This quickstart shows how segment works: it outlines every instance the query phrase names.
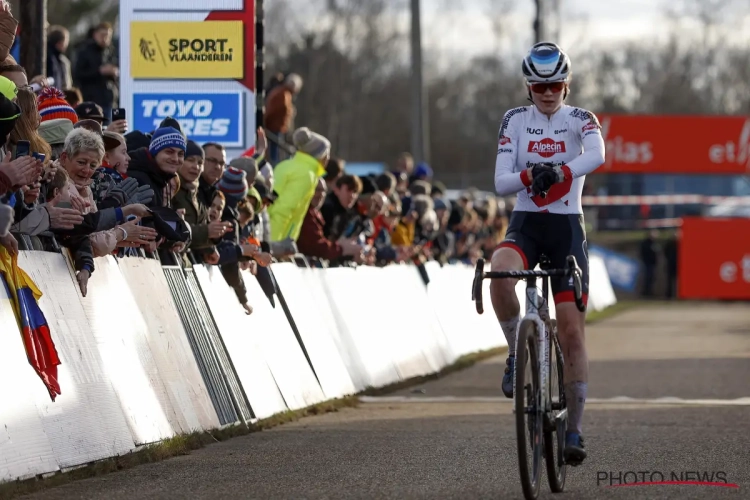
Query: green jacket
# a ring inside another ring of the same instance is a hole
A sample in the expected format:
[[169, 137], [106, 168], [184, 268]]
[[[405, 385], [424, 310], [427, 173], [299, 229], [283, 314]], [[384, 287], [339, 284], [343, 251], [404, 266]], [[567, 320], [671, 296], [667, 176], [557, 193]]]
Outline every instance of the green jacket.
[[325, 174], [325, 170], [316, 158], [298, 151], [293, 157], [278, 164], [274, 169], [274, 190], [278, 195], [276, 201], [268, 207], [271, 229], [271, 241], [280, 241], [290, 237], [294, 240], [298, 239], [303, 221], [316, 187], [319, 178]]
[[191, 192], [184, 189], [180, 189], [173, 199], [173, 208], [178, 209], [185, 209], [185, 221], [189, 224], [192, 234], [192, 239], [190, 244], [190, 248], [203, 248], [213, 246], [209, 239], [208, 228], [208, 209], [197, 200], [196, 192]]

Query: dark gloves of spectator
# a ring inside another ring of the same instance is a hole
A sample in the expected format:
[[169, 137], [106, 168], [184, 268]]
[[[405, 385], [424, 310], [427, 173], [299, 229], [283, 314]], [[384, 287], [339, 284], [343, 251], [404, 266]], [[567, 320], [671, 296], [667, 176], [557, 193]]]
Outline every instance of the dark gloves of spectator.
[[112, 189], [108, 196], [115, 199], [121, 207], [132, 204], [148, 204], [153, 198], [155, 193], [151, 187], [147, 185], [139, 186], [137, 180], [133, 178], [128, 178]]

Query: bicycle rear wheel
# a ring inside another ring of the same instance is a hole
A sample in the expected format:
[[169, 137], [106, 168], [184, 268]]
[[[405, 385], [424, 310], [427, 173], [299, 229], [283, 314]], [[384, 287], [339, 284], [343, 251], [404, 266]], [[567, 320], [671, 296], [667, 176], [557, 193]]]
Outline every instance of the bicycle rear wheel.
[[517, 343], [518, 348], [516, 356], [514, 390], [518, 456], [521, 482], [525, 498], [533, 500], [537, 498], [539, 492], [542, 467], [543, 433], [542, 396], [539, 378], [538, 334], [536, 322], [529, 320], [524, 320], [519, 327]]
[[563, 457], [563, 453], [567, 423], [567, 411], [566, 407], [563, 380], [563, 358], [559, 343], [557, 339], [556, 320], [551, 320], [552, 331], [550, 333], [550, 356], [549, 373], [550, 381], [549, 386], [552, 409], [550, 419], [545, 427], [544, 438], [547, 475], [551, 491], [555, 493], [563, 492], [564, 488], [566, 475], [566, 467]]

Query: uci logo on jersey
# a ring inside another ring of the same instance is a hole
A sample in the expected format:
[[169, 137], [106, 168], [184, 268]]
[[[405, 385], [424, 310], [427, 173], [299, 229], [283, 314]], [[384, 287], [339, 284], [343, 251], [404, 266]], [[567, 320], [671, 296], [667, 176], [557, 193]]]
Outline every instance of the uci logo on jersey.
[[160, 94], [135, 94], [133, 98], [135, 113], [135, 129], [147, 131], [154, 130], [168, 116], [177, 120], [184, 134], [197, 143], [218, 142], [227, 147], [244, 147], [243, 116], [243, 97], [241, 93]]
[[542, 135], [543, 133], [543, 129], [539, 128], [538, 129], [534, 129], [529, 127], [528, 126], [526, 130], [528, 134], [533, 135]]
[[546, 138], [539, 141], [530, 141], [528, 148], [528, 152], [537, 154], [544, 158], [549, 158], [557, 154], [566, 152], [565, 142], [563, 141], [557, 142], [550, 138]]

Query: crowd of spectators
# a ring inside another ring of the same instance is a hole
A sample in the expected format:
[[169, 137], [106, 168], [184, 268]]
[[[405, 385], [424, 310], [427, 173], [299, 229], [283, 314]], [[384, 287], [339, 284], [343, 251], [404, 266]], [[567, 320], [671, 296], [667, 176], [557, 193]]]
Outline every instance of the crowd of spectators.
[[[111, 121], [111, 111], [116, 102], [117, 67], [110, 48], [112, 29], [107, 23], [95, 27], [72, 66], [65, 54], [70, 40], [65, 29], [50, 27], [50, 62], [46, 71], [65, 85], [78, 79], [82, 87], [54, 88], [43, 75], [30, 79], [8, 52], [8, 29], [15, 30], [15, 21], [6, 5], [0, 12], [0, 158], [0, 245], [15, 256], [25, 235], [49, 239], [69, 250], [84, 297], [98, 256], [155, 256], [188, 266], [199, 264], [217, 266], [248, 315], [251, 311], [242, 271], [255, 275], [264, 291], [273, 286], [269, 264], [303, 254], [316, 266], [371, 265], [436, 260], [442, 263], [457, 261], [471, 262], [489, 253], [502, 238], [508, 211], [500, 199], [475, 197], [470, 191], [451, 201], [447, 199], [445, 186], [434, 180], [429, 165], [415, 163], [407, 152], [398, 159], [392, 172], [360, 177], [348, 173], [345, 161], [335, 157], [335, 143], [306, 127], [294, 128], [294, 97], [302, 90], [302, 79], [295, 74], [280, 77], [269, 93], [266, 120], [273, 141], [268, 141], [263, 127], [258, 129], [256, 148], [229, 160], [226, 148], [220, 143], [199, 144], [184, 134], [178, 121], [168, 117], [154, 130], [129, 130], [126, 120]], [[290, 157], [282, 159], [277, 141], [286, 138], [294, 145]]]

